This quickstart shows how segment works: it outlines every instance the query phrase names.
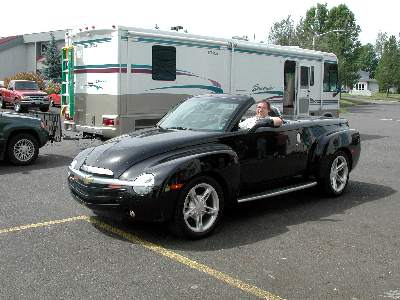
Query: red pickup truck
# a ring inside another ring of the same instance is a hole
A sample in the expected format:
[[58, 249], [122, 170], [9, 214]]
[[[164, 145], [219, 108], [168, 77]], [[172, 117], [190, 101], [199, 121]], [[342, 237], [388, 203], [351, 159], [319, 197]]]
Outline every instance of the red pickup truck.
[[47, 112], [49, 109], [49, 105], [50, 103], [48, 95], [44, 92], [40, 90], [36, 82], [27, 80], [11, 80], [8, 85], [8, 88], [0, 88], [0, 104], [1, 108], [5, 108], [8, 106], [12, 106], [16, 112], [22, 112], [27, 110], [33, 107], [37, 107], [43, 112]]

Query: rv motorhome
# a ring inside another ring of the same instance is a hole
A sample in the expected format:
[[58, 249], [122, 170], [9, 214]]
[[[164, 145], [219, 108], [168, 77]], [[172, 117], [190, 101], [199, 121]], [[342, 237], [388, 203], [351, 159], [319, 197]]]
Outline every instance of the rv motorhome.
[[219, 93], [242, 94], [250, 95], [257, 101], [266, 99], [285, 115], [314, 115], [337, 116], [339, 107], [338, 78], [337, 58], [334, 54], [292, 47], [263, 44], [236, 39], [226, 39], [194, 35], [193, 34], [115, 26], [108, 28], [89, 28], [69, 31], [66, 35], [66, 46], [63, 50], [63, 70], [62, 103], [69, 106], [69, 117], [64, 124], [84, 134], [112, 137], [141, 128], [154, 125], [172, 106], [191, 96], [202, 94]]

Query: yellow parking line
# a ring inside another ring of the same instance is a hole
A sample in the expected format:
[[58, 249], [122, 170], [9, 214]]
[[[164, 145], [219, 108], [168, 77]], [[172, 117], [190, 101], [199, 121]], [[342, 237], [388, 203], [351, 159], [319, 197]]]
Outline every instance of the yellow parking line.
[[50, 221], [32, 224], [18, 226], [9, 228], [1, 229], [0, 230], [0, 234], [7, 233], [35, 228], [48, 226], [51, 225], [59, 224], [76, 221], [79, 220], [88, 220], [89, 216], [82, 215], [80, 216], [72, 217], [64, 219]]
[[150, 242], [142, 239], [139, 237], [105, 223], [94, 217], [91, 217], [84, 215], [79, 216], [56, 220], [13, 227], [2, 229], [0, 229], [0, 234], [15, 232], [30, 229], [65, 223], [81, 220], [84, 220], [105, 230], [124, 238], [129, 241], [140, 245], [158, 254], [162, 255], [182, 264], [211, 276], [229, 285], [262, 299], [277, 300], [281, 300], [284, 299], [267, 291], [246, 283], [236, 278], [230, 276], [186, 257], [182, 255]]
[[281, 300], [282, 298], [267, 291], [246, 283], [221, 272], [204, 265], [163, 247], [142, 239], [141, 238], [105, 223], [95, 218], [91, 217], [89, 218], [85, 218], [85, 220], [107, 231], [120, 236], [129, 241], [140, 245], [158, 254], [160, 254], [196, 270], [203, 272], [225, 283], [262, 299], [277, 300]]

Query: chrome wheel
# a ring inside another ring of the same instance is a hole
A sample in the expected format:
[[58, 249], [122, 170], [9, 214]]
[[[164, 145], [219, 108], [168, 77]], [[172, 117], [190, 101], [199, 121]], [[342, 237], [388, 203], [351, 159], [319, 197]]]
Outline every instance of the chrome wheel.
[[217, 220], [219, 211], [219, 199], [218, 194], [215, 188], [209, 184], [205, 183], [200, 183], [191, 188], [186, 196], [183, 207], [183, 214], [185, 223], [188, 229], [190, 229], [192, 232], [201, 233], [205, 232], [211, 228]]
[[332, 163], [330, 171], [330, 183], [332, 188], [335, 193], [341, 193], [342, 191], [345, 187], [347, 183], [349, 173], [347, 161], [345, 157], [338, 155]]
[[26, 162], [30, 160], [34, 157], [35, 153], [35, 146], [33, 142], [31, 140], [27, 139], [20, 139], [14, 144], [13, 151], [14, 156], [18, 161], [22, 162]]

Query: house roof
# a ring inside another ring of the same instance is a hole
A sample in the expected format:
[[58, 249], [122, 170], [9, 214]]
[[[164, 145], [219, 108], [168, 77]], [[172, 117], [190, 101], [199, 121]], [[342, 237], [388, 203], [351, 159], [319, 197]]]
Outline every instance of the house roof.
[[23, 36], [21, 35], [17, 35], [19, 36], [12, 36], [0, 38], [0, 51], [8, 49], [15, 46], [23, 43]]
[[359, 82], [377, 82], [377, 80], [372, 78], [370, 78], [369, 73], [370, 72], [365, 71], [361, 71], [363, 70], [359, 71], [360, 79], [359, 77]]

